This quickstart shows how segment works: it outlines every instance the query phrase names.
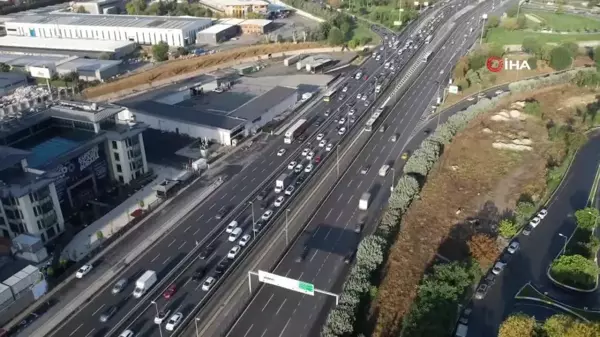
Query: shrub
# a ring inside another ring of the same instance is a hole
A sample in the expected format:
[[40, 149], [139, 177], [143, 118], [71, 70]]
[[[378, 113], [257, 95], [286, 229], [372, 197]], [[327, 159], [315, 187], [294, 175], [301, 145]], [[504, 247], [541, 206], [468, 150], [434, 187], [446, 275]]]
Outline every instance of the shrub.
[[598, 209], [591, 207], [589, 207], [584, 209], [576, 211], [575, 216], [577, 221], [577, 225], [581, 228], [591, 232], [596, 226], [599, 215]]
[[592, 261], [581, 255], [562, 255], [552, 262], [550, 272], [554, 279], [564, 284], [584, 289], [590, 289], [594, 287], [599, 271], [596, 262]]
[[505, 238], [510, 239], [515, 236], [518, 232], [519, 228], [514, 222], [508, 219], [504, 219], [500, 221], [498, 229], [501, 236]]
[[560, 46], [553, 49], [550, 54], [550, 65], [553, 69], [558, 70], [562, 70], [566, 69], [571, 66], [572, 60], [572, 56], [570, 50], [562, 46]]

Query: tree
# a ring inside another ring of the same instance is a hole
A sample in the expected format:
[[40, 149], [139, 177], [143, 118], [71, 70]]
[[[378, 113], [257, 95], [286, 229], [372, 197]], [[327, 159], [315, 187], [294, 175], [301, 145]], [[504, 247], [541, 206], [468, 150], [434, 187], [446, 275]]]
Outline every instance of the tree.
[[518, 11], [518, 5], [513, 5], [508, 9], [506, 13], [509, 18], [512, 18], [516, 16]]
[[254, 12], [250, 12], [246, 14], [246, 18], [249, 19], [265, 19], [265, 16], [262, 14]]
[[167, 43], [163, 41], [162, 41], [157, 44], [153, 46], [152, 47], [152, 54], [155, 61], [160, 62], [167, 60], [168, 58], [169, 47]]
[[536, 320], [532, 317], [530, 317], [523, 314], [516, 314], [508, 317], [501, 325], [499, 330], [498, 337], [531, 337], [535, 336], [534, 331], [535, 333]]
[[592, 288], [594, 286], [598, 272], [598, 267], [595, 262], [580, 255], [562, 255], [552, 262], [551, 269], [551, 275], [558, 281], [569, 285], [586, 289]]
[[509, 239], [513, 238], [517, 233], [519, 228], [518, 227], [514, 222], [509, 219], [505, 219], [501, 220], [498, 227], [499, 233], [502, 237]]
[[469, 248], [471, 256], [477, 260], [482, 267], [488, 266], [497, 258], [499, 251], [494, 239], [488, 235], [479, 233], [472, 236], [468, 243]]
[[537, 62], [538, 62], [537, 58], [532, 56], [533, 57], [528, 58], [527, 60], [528, 64], [532, 70], [538, 69], [537, 68]]
[[331, 30], [332, 26], [330, 22], [325, 21], [320, 24], [317, 33], [317, 39], [320, 40], [325, 40], [328, 38], [330, 30]]
[[548, 62], [550, 61], [551, 53], [554, 47], [554, 46], [547, 44], [546, 44], [542, 46], [539, 57], [543, 60]]
[[85, 8], [84, 6], [81, 6], [77, 7], [76, 13], [85, 14], [89, 14], [89, 13]]
[[578, 55], [579, 51], [579, 46], [576, 42], [570, 41], [566, 41], [568, 42], [564, 42], [560, 45], [570, 51], [572, 57], [574, 57]]
[[591, 231], [596, 227], [598, 218], [600, 214], [597, 208], [589, 207], [584, 209], [576, 211], [575, 216], [577, 221], [577, 225], [581, 228], [586, 230]]
[[596, 68], [598, 71], [600, 68], [600, 46], [599, 46], [594, 49], [593, 57], [595, 62]]
[[538, 55], [539, 55], [542, 48], [542, 45], [537, 38], [527, 37], [522, 42], [522, 50], [527, 53]]
[[488, 28], [495, 28], [499, 26], [500, 22], [499, 16], [491, 15], [488, 17], [487, 23], [488, 24], [486, 24]]
[[144, 14], [145, 10], [147, 9], [147, 5], [145, 1], [143, 0], [131, 0], [133, 1], [127, 3], [126, 6], [126, 10], [127, 14], [132, 15], [140, 15]]
[[571, 65], [572, 61], [572, 57], [570, 51], [563, 46], [559, 46], [552, 49], [550, 56], [550, 65], [553, 69], [558, 71], [566, 69]]
[[338, 46], [343, 44], [344, 42], [344, 36], [342, 32], [339, 28], [335, 27], [333, 27], [329, 32], [328, 37], [327, 39], [329, 44], [333, 46]]
[[0, 72], [9, 72], [11, 69], [10, 65], [9, 65], [5, 63], [0, 63]]
[[486, 55], [480, 52], [475, 52], [470, 55], [469, 60], [469, 65], [470, 69], [475, 70], [481, 69], [482, 68], [486, 65], [487, 59]]
[[97, 240], [100, 241], [104, 239], [104, 235], [102, 231], [97, 231], [96, 234]]
[[458, 61], [453, 71], [453, 76], [456, 80], [464, 78], [466, 74], [469, 69], [469, 60], [466, 56], [462, 56]]
[[548, 337], [564, 337], [570, 325], [572, 325], [574, 320], [572, 317], [565, 315], [554, 315], [549, 318], [544, 322], [542, 326], [542, 330], [546, 335]]
[[100, 60], [110, 60], [112, 58], [112, 54], [107, 52], [104, 52], [100, 54], [99, 57]]

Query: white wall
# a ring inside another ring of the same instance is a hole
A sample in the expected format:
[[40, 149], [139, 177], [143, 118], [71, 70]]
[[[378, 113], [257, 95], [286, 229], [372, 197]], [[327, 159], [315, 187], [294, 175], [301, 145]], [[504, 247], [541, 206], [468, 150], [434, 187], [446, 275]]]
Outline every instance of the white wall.
[[141, 112], [136, 112], [136, 119], [147, 124], [154, 129], [170, 132], [178, 132], [181, 134], [185, 134], [194, 138], [207, 138], [224, 145], [231, 145], [230, 131], [226, 130], [197, 125], [189, 124], [182, 122], [161, 118]]

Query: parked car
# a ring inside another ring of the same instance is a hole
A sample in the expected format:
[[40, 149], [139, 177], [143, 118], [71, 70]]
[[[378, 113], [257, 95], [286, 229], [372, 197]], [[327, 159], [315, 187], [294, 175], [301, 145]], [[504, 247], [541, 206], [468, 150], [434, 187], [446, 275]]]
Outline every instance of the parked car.
[[76, 273], [76, 278], [77, 278], [81, 279], [82, 278], [90, 272], [93, 268], [94, 267], [90, 264], [84, 264]]

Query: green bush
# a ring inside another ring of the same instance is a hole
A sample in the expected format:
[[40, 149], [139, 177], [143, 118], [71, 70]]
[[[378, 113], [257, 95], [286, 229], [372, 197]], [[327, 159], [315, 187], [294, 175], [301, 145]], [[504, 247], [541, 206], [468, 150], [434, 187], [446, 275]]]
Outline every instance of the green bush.
[[558, 71], [566, 69], [571, 66], [572, 62], [572, 56], [570, 50], [562, 46], [553, 48], [550, 54], [550, 65], [553, 69]]
[[575, 215], [577, 222], [578, 227], [586, 230], [591, 232], [596, 227], [598, 218], [599, 216], [599, 212], [597, 208], [589, 207], [584, 209], [576, 211]]
[[508, 219], [504, 219], [499, 222], [498, 230], [500, 235], [505, 238], [510, 239], [516, 235], [518, 233], [519, 227], [515, 222]]
[[596, 279], [599, 272], [597, 263], [580, 255], [562, 255], [555, 260], [554, 260], [551, 266], [550, 272], [553, 278], [562, 283], [570, 286], [585, 289], [592, 289], [595, 285]]

